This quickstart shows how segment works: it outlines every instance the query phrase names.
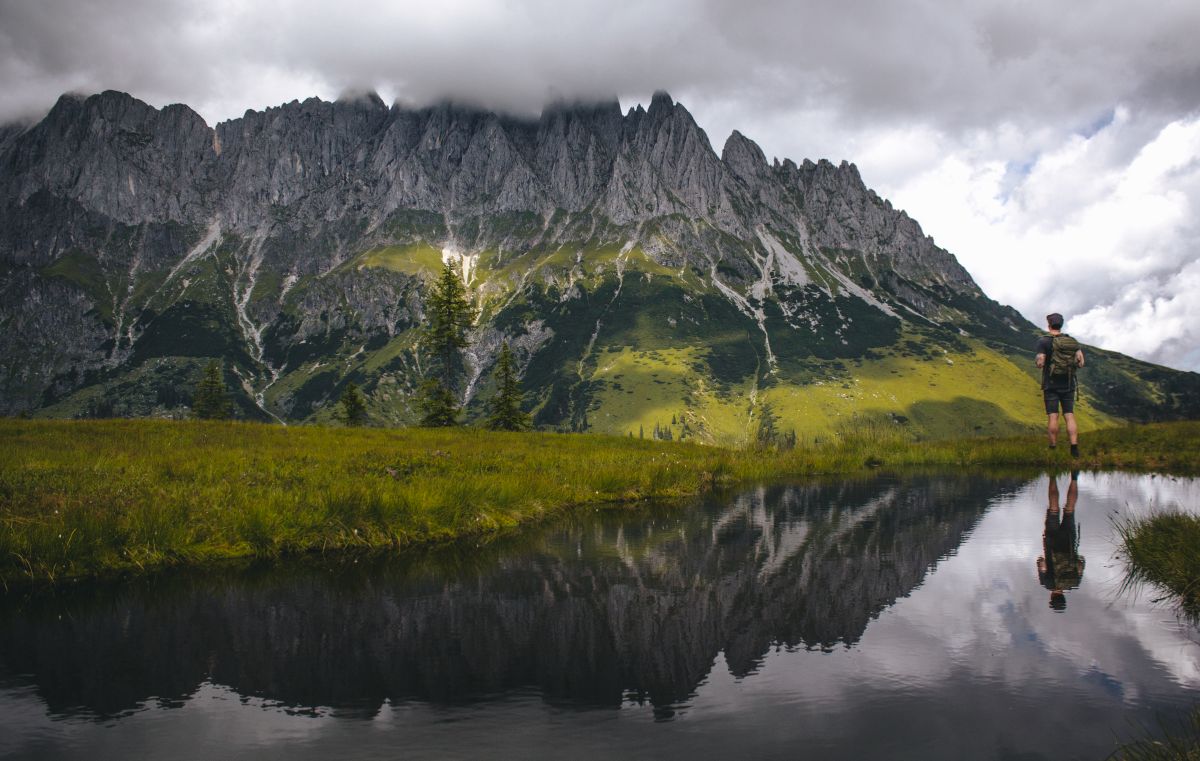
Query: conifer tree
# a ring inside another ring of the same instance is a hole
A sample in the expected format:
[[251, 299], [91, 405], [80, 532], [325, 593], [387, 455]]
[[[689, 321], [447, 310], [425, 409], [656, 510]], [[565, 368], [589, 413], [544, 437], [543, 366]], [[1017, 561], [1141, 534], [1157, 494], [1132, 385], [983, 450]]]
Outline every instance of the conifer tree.
[[762, 404], [761, 415], [756, 434], [755, 444], [757, 449], [768, 449], [777, 447], [777, 431], [778, 417], [770, 404]]
[[782, 435], [780, 443], [780, 449], [789, 451], [795, 449], [797, 442], [797, 435], [794, 428], [787, 433]]
[[232, 406], [228, 397], [227, 389], [223, 378], [221, 365], [216, 360], [212, 360], [205, 368], [203, 377], [196, 387], [192, 408], [193, 415], [199, 419], [229, 419], [232, 414]]
[[422, 425], [438, 427], [456, 425], [459, 408], [456, 393], [465, 374], [461, 350], [470, 344], [466, 335], [474, 318], [473, 310], [467, 298], [465, 287], [457, 269], [446, 261], [440, 274], [430, 290], [426, 303], [426, 318], [428, 323], [421, 338], [421, 348], [428, 353], [430, 360], [430, 375], [421, 386], [419, 401], [423, 411]]
[[424, 413], [420, 425], [428, 427], [451, 427], [458, 424], [457, 418], [459, 410], [457, 398], [436, 379], [432, 378], [424, 380], [418, 390], [418, 401]]
[[496, 393], [491, 402], [487, 424], [489, 429], [514, 431], [527, 429], [530, 424], [529, 417], [521, 408], [523, 396], [513, 365], [511, 352], [508, 343], [504, 342], [495, 367]]
[[346, 386], [339, 400], [341, 408], [337, 414], [338, 419], [348, 426], [361, 426], [365, 424], [367, 419], [367, 412], [363, 395], [355, 383], [351, 381]]

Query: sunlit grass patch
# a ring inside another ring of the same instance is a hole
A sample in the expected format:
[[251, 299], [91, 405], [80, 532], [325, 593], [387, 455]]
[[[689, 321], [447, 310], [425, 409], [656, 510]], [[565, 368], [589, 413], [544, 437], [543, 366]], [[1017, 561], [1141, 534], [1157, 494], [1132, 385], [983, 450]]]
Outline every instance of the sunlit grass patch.
[[413, 275], [428, 273], [433, 275], [442, 268], [442, 251], [424, 242], [406, 246], [391, 246], [369, 250], [353, 260], [355, 267], [377, 267]]
[[693, 367], [701, 358], [701, 351], [693, 347], [640, 351], [627, 346], [600, 350], [595, 357], [595, 369], [590, 378], [604, 383], [596, 395], [597, 410], [589, 415], [590, 426], [598, 432], [620, 435], [630, 434], [650, 439], [656, 425], [662, 427], [675, 425], [673, 438], [677, 438], [682, 429], [681, 420], [700, 397], [692, 401], [691, 396], [703, 393], [703, 382]]

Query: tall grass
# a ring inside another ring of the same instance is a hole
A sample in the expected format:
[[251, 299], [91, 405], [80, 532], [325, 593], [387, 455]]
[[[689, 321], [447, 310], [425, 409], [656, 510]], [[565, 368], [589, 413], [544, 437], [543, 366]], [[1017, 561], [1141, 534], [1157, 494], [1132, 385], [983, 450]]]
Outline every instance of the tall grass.
[[[1061, 467], [1069, 460], [1063, 452], [1049, 453], [1035, 437], [915, 443], [888, 424], [849, 425], [830, 442], [784, 451], [738, 451], [697, 445], [588, 435], [413, 429], [396, 430], [295, 427], [225, 422], [0, 420], [0, 581], [49, 580], [238, 556], [264, 556], [353, 547], [393, 547], [505, 531], [574, 506], [681, 497], [736, 483], [879, 468], [1004, 466]], [[1194, 473], [1200, 458], [1200, 423], [1095, 433], [1085, 445], [1085, 467], [1129, 467]]]
[[1119, 522], [1116, 527], [1127, 564], [1127, 585], [1148, 583], [1165, 591], [1187, 618], [1194, 622], [1200, 622], [1200, 516], [1177, 512], [1159, 512], [1148, 517], [1131, 519]]
[[1174, 725], [1163, 723], [1155, 730], [1144, 726], [1139, 733], [1145, 737], [1122, 744], [1109, 758], [1113, 761], [1200, 761], [1200, 707], [1197, 707], [1183, 720]]

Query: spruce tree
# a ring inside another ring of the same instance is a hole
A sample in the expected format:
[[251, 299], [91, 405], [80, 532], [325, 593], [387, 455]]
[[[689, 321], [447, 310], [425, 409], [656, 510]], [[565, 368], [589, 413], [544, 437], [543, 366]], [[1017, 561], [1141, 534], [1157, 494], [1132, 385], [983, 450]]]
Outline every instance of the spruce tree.
[[367, 419], [367, 412], [363, 395], [355, 383], [351, 381], [346, 386], [339, 400], [341, 408], [336, 416], [347, 426], [361, 426], [365, 424]]
[[778, 417], [770, 404], [762, 404], [761, 415], [756, 434], [755, 448], [762, 450], [773, 448], [777, 448], [777, 431]]
[[214, 359], [205, 367], [204, 374], [195, 391], [192, 408], [193, 415], [199, 419], [229, 419], [232, 414], [232, 408], [225, 383], [223, 379], [221, 365]]
[[497, 390], [490, 404], [487, 427], [494, 430], [518, 431], [527, 429], [530, 424], [529, 417], [521, 408], [523, 396], [513, 365], [511, 352], [508, 343], [504, 342], [498, 357], [494, 373]]
[[428, 323], [421, 338], [421, 348], [428, 354], [430, 362], [430, 374], [421, 386], [419, 402], [423, 411], [422, 425], [438, 427], [456, 425], [459, 410], [456, 392], [465, 373], [461, 350], [470, 344], [466, 335], [474, 318], [473, 310], [467, 298], [465, 287], [457, 269], [447, 262], [430, 290], [426, 303], [426, 316]]
[[457, 417], [459, 409], [457, 401], [453, 393], [445, 388], [438, 380], [431, 378], [425, 380], [418, 389], [419, 402], [423, 410], [421, 425], [428, 427], [450, 427], [457, 425]]

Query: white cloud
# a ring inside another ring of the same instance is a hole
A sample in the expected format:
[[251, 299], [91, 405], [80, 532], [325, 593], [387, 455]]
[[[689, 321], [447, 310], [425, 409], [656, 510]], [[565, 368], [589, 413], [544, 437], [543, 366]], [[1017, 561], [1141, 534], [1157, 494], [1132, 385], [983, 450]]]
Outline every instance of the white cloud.
[[[1024, 173], [1014, 179], [1003, 127], [956, 142], [936, 133], [915, 133], [909, 148], [884, 132], [864, 151], [863, 171], [869, 182], [876, 162], [881, 168], [880, 190], [922, 223], [942, 246], [952, 251], [993, 298], [1013, 305], [1038, 325], [1047, 312], [1060, 311], [1068, 316], [1068, 331], [1088, 342], [1185, 369], [1200, 369], [1196, 349], [1200, 344], [1200, 116], [1176, 120], [1151, 131], [1126, 109], [1117, 109], [1111, 122], [1089, 137], [1062, 133], [1054, 146], [1044, 136], [1037, 139], [1047, 147]], [[929, 157], [932, 145], [951, 145], [943, 157], [910, 174], [890, 169], [908, 153]]]
[[1127, 286], [1113, 303], [1098, 306], [1078, 317], [1075, 322], [1078, 334], [1097, 336], [1097, 342], [1117, 351], [1189, 369], [1200, 370], [1200, 283], [1200, 261], [1193, 261], [1167, 280], [1138, 280]]

